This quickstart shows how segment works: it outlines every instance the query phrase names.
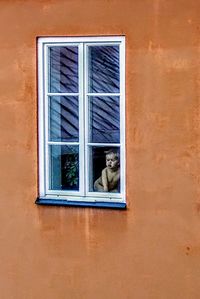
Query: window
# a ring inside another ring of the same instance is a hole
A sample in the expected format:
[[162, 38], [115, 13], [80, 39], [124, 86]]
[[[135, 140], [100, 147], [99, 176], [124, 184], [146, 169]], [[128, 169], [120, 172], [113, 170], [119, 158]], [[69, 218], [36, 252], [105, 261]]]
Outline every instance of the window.
[[39, 119], [39, 196], [35, 203], [41, 204], [64, 205], [80, 205], [125, 208], [125, 202], [125, 41], [124, 37], [58, 37], [54, 38], [46, 37], [38, 38]]

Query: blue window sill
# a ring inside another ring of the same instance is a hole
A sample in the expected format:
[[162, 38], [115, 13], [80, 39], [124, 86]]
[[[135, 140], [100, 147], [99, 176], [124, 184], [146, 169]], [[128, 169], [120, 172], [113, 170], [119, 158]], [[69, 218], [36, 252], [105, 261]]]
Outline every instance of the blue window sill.
[[112, 202], [97, 202], [71, 201], [61, 199], [49, 198], [47, 199], [38, 197], [35, 202], [36, 204], [41, 205], [61, 206], [69, 206], [86, 207], [103, 208], [126, 209], [126, 203]]

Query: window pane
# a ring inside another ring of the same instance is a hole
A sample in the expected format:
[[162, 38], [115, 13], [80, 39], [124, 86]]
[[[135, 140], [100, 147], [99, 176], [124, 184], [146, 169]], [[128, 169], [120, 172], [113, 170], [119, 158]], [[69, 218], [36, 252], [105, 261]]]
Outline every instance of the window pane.
[[119, 46], [88, 46], [88, 65], [89, 79], [88, 77], [89, 87], [88, 85], [89, 92], [100, 93], [116, 93], [120, 91], [119, 84]]
[[90, 161], [89, 180], [89, 191], [101, 192], [118, 193], [120, 192], [120, 147], [90, 147], [89, 152]]
[[49, 140], [54, 141], [79, 142], [79, 116], [78, 97], [53, 96], [49, 98], [49, 128], [50, 126], [49, 135]]
[[49, 158], [50, 160], [49, 180], [50, 190], [71, 190], [78, 191], [79, 189], [79, 153], [78, 155], [79, 148], [80, 147], [76, 146], [52, 145], [49, 146], [50, 152]]
[[90, 138], [89, 142], [100, 143], [120, 143], [120, 116], [119, 97], [89, 97], [89, 134]]
[[53, 93], [56, 92], [69, 92], [67, 93], [74, 92], [72, 93], [78, 92], [78, 47], [74, 47], [70, 46], [72, 47], [53, 47], [49, 48], [49, 91]]

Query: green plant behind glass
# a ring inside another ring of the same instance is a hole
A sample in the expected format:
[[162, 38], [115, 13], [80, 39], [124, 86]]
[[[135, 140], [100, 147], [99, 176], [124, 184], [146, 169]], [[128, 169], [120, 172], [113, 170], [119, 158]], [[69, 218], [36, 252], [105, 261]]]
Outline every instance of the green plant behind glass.
[[66, 158], [65, 166], [64, 167], [65, 171], [66, 183], [70, 186], [77, 186], [78, 182], [78, 174], [79, 166], [78, 155], [76, 154], [68, 154]]

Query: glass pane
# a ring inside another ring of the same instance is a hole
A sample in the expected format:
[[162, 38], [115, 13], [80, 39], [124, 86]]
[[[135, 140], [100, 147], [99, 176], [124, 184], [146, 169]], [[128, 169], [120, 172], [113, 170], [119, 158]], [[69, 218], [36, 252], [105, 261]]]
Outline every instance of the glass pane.
[[119, 83], [119, 46], [88, 46], [88, 68], [89, 76], [88, 80], [89, 84], [88, 88], [90, 93], [115, 93], [120, 92]]
[[53, 47], [49, 48], [49, 91], [53, 93], [58, 92], [64, 92], [73, 93], [78, 92], [78, 47], [74, 47], [70, 46], [72, 47]]
[[89, 154], [90, 156], [89, 189], [92, 193], [93, 191], [97, 192], [103, 192], [120, 193], [120, 147], [90, 147]]
[[89, 129], [90, 135], [89, 133], [90, 138], [89, 142], [100, 143], [120, 143], [120, 116], [119, 97], [89, 97]]
[[49, 147], [50, 151], [49, 160], [50, 164], [49, 171], [49, 180], [50, 190], [71, 190], [78, 191], [79, 189], [79, 153], [78, 155], [79, 147], [77, 146], [53, 145], [50, 145]]
[[79, 116], [78, 97], [54, 96], [49, 97], [49, 137], [50, 141], [58, 141], [75, 142], [79, 142]]

